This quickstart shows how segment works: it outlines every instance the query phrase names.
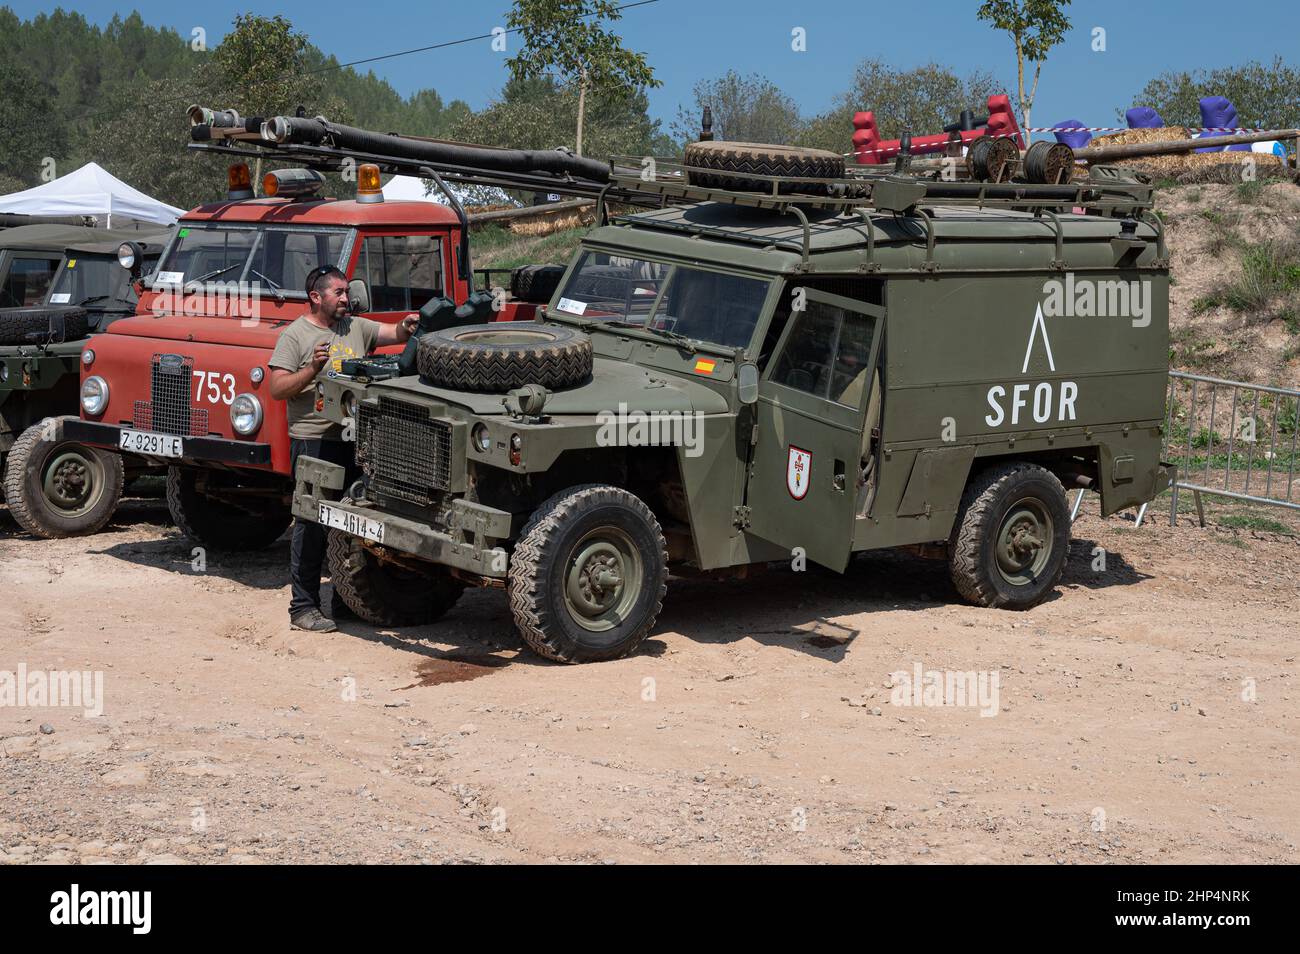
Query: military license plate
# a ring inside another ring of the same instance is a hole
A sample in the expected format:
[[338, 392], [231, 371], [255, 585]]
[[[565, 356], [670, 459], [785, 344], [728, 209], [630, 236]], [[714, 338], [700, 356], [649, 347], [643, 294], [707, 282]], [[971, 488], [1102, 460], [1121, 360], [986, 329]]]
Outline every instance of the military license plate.
[[179, 458], [183, 456], [183, 438], [179, 436], [159, 433], [122, 429], [119, 433], [119, 449], [130, 452], [151, 456], [170, 458]]
[[371, 519], [324, 504], [319, 504], [319, 524], [341, 530], [347, 533], [379, 543], [384, 543], [384, 524], [380, 521]]

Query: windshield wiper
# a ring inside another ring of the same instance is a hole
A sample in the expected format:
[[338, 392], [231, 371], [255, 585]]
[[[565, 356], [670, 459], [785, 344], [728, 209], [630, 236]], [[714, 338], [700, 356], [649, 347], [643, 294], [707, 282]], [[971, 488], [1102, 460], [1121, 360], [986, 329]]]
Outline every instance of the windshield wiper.
[[282, 287], [256, 269], [250, 269], [251, 273], [261, 279], [269, 285], [272, 292], [278, 303], [283, 303], [286, 297], [278, 290]]
[[213, 271], [184, 283], [184, 287], [188, 288], [193, 285], [200, 285], [209, 280], [224, 274], [234, 268], [242, 266], [245, 262], [239, 261]]
[[628, 327], [640, 330], [681, 343], [684, 348], [693, 354], [697, 349], [694, 339], [671, 330], [653, 327], [645, 323], [638, 323], [620, 319], [602, 322], [610, 327]]

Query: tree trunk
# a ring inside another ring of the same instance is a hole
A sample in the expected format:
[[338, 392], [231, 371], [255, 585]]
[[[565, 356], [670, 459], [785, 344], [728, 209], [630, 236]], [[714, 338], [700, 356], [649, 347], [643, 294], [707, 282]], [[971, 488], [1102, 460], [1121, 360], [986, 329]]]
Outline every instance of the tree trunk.
[[583, 156], [583, 144], [585, 109], [585, 99], [587, 84], [587, 74], [584, 69], [579, 75], [579, 96], [577, 122], [576, 145], [576, 155]]

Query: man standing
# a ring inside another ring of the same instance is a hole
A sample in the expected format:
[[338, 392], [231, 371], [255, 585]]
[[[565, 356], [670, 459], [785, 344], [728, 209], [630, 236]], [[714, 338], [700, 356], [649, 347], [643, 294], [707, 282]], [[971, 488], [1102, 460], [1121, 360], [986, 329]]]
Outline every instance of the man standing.
[[[314, 268], [305, 281], [310, 313], [300, 317], [281, 332], [269, 363], [269, 390], [273, 399], [286, 401], [291, 443], [291, 468], [295, 470], [298, 458], [303, 454], [348, 468], [348, 482], [356, 478], [352, 444], [343, 442], [341, 426], [326, 419], [315, 407], [315, 381], [322, 372], [337, 373], [344, 358], [365, 356], [377, 347], [402, 343], [409, 339], [419, 318], [413, 314], [393, 325], [350, 314], [346, 275], [334, 266]], [[295, 519], [292, 536], [291, 561], [292, 596], [289, 613], [293, 629], [328, 633], [336, 628], [332, 619], [320, 611], [320, 580], [328, 529], [319, 524]], [[331, 617], [345, 609], [335, 591], [332, 600]]]

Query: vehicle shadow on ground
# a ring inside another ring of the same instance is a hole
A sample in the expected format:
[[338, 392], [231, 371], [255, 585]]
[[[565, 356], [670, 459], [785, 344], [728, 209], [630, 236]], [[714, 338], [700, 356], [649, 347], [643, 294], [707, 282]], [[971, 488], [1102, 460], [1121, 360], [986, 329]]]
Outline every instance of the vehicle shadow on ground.
[[[166, 537], [141, 541], [132, 541], [88, 547], [88, 552], [112, 557], [139, 566], [160, 569], [186, 576], [219, 578], [257, 589], [272, 590], [285, 586], [289, 581], [289, 539], [287, 534], [267, 549], [248, 552], [228, 552], [209, 550], [174, 531]], [[116, 528], [110, 527], [100, 533], [100, 538], [113, 533]]]
[[[454, 608], [445, 616], [432, 624], [399, 627], [377, 626], [352, 618], [337, 620], [338, 632], [366, 642], [422, 657], [416, 668], [416, 686], [436, 685], [445, 682], [463, 681], [516, 665], [545, 667], [563, 665], [543, 658], [529, 649], [515, 631], [506, 596], [502, 590], [490, 588], [466, 589]], [[660, 640], [644, 643], [642, 650], [651, 655], [659, 655], [668, 648]], [[328, 583], [322, 590], [322, 600], [328, 606], [330, 593]]]
[[1091, 589], [1106, 589], [1111, 587], [1133, 585], [1152, 578], [1150, 574], [1139, 571], [1119, 553], [1114, 551], [1104, 551], [1095, 540], [1076, 538], [1071, 540], [1070, 556], [1065, 566], [1061, 582], [1061, 586], [1081, 586]]
[[[742, 580], [673, 579], [656, 630], [677, 632], [699, 643], [727, 644], [749, 638], [766, 645], [791, 649], [834, 662], [841, 661], [852, 642], [862, 632], [835, 621], [837, 617], [887, 611], [919, 611], [963, 603], [950, 580], [946, 561], [882, 550], [857, 556], [842, 576], [811, 564], [800, 573], [781, 563]], [[1071, 540], [1071, 549], [1060, 585], [1096, 589], [1132, 585], [1148, 579], [1117, 552], [1106, 551], [1104, 569], [1092, 569], [1097, 557], [1095, 540]], [[1058, 588], [1043, 603], [1048, 606], [1062, 597]]]
[[744, 580], [676, 579], [670, 582], [665, 608], [655, 628], [675, 631], [697, 642], [720, 644], [752, 639], [760, 644], [790, 649], [833, 662], [841, 662], [850, 645], [863, 632], [836, 621], [837, 617], [901, 609], [915, 611], [941, 606], [957, 598], [948, 581], [944, 562], [883, 553], [852, 560], [843, 576], [809, 563], [806, 569], [797, 572], [784, 564], [773, 565]]

